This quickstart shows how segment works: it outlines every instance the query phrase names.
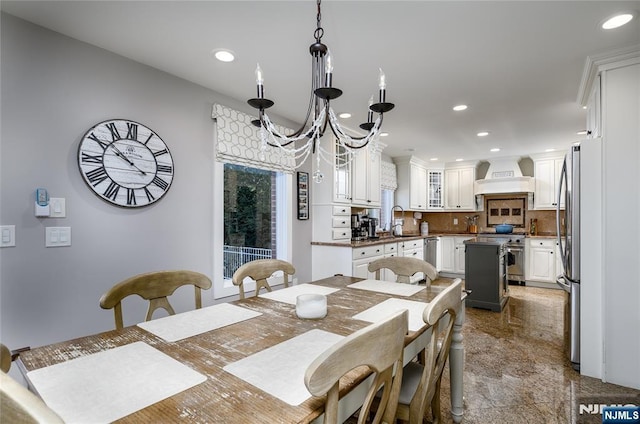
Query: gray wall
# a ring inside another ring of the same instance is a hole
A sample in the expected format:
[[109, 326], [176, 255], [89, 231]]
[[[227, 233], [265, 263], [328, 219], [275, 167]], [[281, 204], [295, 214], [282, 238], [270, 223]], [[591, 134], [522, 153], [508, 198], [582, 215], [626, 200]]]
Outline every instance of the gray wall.
[[[138, 273], [166, 269], [191, 269], [213, 277], [212, 214], [213, 160], [214, 156], [212, 104], [218, 102], [249, 113], [254, 111], [242, 100], [230, 99], [210, 90], [103, 50], [58, 34], [3, 13], [1, 25], [1, 108], [0, 181], [0, 225], [16, 225], [16, 247], [0, 248], [0, 340], [13, 349], [28, 345], [37, 346], [112, 329], [114, 313], [100, 309], [98, 301], [103, 292], [120, 280]], [[94, 124], [110, 118], [124, 118], [142, 123], [156, 131], [168, 145], [174, 158], [175, 176], [172, 187], [163, 199], [149, 207], [133, 210], [115, 207], [100, 199], [87, 188], [78, 170], [76, 158], [80, 137]], [[311, 238], [310, 221], [293, 222], [293, 260], [299, 280], [307, 282], [311, 274], [310, 242]], [[35, 218], [34, 213], [34, 192], [37, 187], [45, 187], [51, 196], [66, 198], [67, 218]], [[69, 226], [72, 230], [72, 247], [44, 248], [45, 226]], [[144, 303], [135, 299], [125, 302], [125, 325], [143, 320]], [[193, 308], [193, 290], [184, 287], [171, 299], [177, 312]], [[204, 298], [204, 304], [214, 303], [211, 290]]]

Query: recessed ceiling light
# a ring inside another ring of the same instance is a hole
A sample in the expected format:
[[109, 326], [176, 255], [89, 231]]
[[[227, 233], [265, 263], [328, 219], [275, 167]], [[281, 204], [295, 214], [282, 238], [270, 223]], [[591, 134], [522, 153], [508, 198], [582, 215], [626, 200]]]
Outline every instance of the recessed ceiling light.
[[389, 133], [385, 132], [381, 132], [380, 135], [380, 137], [385, 137], [389, 135]]
[[585, 135], [587, 134], [587, 130], [582, 130], [580, 131], [579, 131], [575, 134], [580, 135]]
[[606, 20], [602, 25], [602, 29], [614, 29], [624, 25], [633, 19], [633, 14], [629, 13], [623, 13], [614, 16]]
[[467, 109], [468, 107], [467, 105], [461, 104], [462, 105], [457, 105], [453, 107], [453, 110], [456, 111], [463, 111]]
[[217, 49], [213, 51], [214, 57], [220, 61], [225, 62], [232, 62], [235, 58], [234, 54], [232, 51], [224, 49]]
[[345, 119], [351, 118], [352, 115], [351, 114], [347, 112], [344, 112], [339, 114], [339, 117]]
[[544, 151], [546, 152], [552, 152], [556, 150], [557, 149], [551, 148], [549, 148]]
[[582, 106], [582, 109], [585, 110], [587, 109], [587, 106]]
[[478, 132], [477, 135], [479, 137], [484, 137], [489, 135], [489, 132], [485, 131], [481, 131], [483, 132]]
[[465, 159], [459, 158], [455, 159], [456, 162], [460, 162], [464, 160]]
[[492, 152], [499, 152], [500, 150], [500, 148], [493, 148], [489, 150]]
[[436, 157], [432, 157], [434, 158], [430, 158], [430, 161], [438, 161], [438, 158]]

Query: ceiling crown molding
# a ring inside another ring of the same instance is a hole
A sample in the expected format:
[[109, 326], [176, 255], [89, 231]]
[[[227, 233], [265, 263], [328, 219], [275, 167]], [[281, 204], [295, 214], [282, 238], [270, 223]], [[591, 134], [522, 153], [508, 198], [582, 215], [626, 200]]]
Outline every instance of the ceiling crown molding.
[[577, 101], [581, 106], [586, 106], [588, 101], [595, 78], [600, 72], [619, 67], [640, 63], [640, 44], [636, 44], [628, 47], [614, 50], [604, 53], [587, 57], [578, 93]]

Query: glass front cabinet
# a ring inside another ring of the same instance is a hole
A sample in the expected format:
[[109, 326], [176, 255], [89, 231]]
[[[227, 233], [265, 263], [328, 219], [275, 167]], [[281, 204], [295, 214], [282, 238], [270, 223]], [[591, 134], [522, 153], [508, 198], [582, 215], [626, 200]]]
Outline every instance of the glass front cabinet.
[[431, 169], [427, 171], [427, 193], [428, 197], [427, 202], [427, 209], [432, 210], [443, 210], [444, 206], [443, 201], [443, 177], [444, 171], [441, 169]]

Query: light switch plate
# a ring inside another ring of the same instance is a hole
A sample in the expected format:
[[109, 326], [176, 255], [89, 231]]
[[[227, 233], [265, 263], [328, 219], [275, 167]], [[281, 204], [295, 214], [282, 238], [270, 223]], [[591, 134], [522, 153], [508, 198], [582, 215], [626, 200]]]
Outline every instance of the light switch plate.
[[0, 228], [0, 247], [15, 247], [15, 225], [2, 225]]
[[71, 227], [45, 227], [45, 247], [56, 247], [71, 246]]
[[66, 217], [66, 203], [65, 198], [55, 198], [51, 197], [49, 202], [50, 210], [49, 217], [56, 218], [62, 218]]

